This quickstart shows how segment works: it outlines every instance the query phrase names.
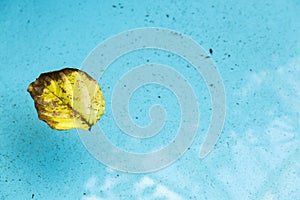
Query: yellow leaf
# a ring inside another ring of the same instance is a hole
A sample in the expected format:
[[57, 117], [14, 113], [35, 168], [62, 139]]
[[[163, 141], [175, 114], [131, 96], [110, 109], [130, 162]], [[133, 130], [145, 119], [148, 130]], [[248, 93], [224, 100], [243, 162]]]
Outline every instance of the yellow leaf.
[[80, 70], [71, 68], [67, 68], [60, 70], [41, 74], [35, 81], [31, 83], [27, 89], [34, 101], [36, 110], [37, 110], [39, 119], [45, 121], [51, 128], [59, 130], [65, 130], [75, 128], [81, 128], [85, 130], [91, 129], [91, 126], [95, 124], [100, 118], [104, 114], [105, 104], [104, 98], [100, 87], [96, 81], [86, 73]]

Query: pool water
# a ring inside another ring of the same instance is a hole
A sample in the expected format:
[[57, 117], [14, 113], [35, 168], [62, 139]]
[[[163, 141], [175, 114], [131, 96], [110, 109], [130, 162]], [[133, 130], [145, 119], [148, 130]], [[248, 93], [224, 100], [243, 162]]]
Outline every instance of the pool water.
[[[16, 1], [0, 1], [0, 112], [0, 200], [31, 199], [72, 199], [89, 200], [134, 199], [250, 199], [279, 200], [286, 199], [300, 199], [300, 101], [300, 2], [295, 0], [279, 1], [175, 1], [104, 1]], [[113, 169], [98, 161], [86, 148], [75, 129], [64, 131], [54, 130], [38, 119], [34, 104], [27, 90], [28, 85], [42, 73], [68, 67], [81, 68], [83, 62], [95, 47], [114, 35], [133, 29], [147, 27], [156, 27], [174, 30], [191, 38], [203, 47], [213, 60], [222, 78], [226, 96], [226, 117], [222, 133], [214, 149], [203, 159], [199, 159], [199, 150], [205, 138], [211, 118], [212, 108], [209, 91], [204, 80], [187, 61], [172, 53], [157, 49], [142, 49], [122, 56], [113, 62], [98, 81], [103, 91], [106, 103], [105, 114], [98, 123], [105, 133], [106, 137], [116, 146], [129, 152], [145, 153], [157, 150], [169, 144], [175, 136], [180, 126], [180, 106], [171, 90], [160, 85], [148, 84], [136, 90], [129, 102], [129, 112], [132, 119], [138, 126], [146, 126], [150, 123], [149, 108], [155, 104], [161, 104], [168, 115], [164, 126], [157, 135], [144, 140], [131, 137], [123, 133], [115, 122], [111, 107], [113, 89], [123, 74], [135, 67], [147, 63], [159, 63], [170, 66], [185, 77], [195, 92], [200, 112], [200, 120], [196, 135], [191, 145], [179, 159], [165, 168], [149, 173], [129, 173]]]

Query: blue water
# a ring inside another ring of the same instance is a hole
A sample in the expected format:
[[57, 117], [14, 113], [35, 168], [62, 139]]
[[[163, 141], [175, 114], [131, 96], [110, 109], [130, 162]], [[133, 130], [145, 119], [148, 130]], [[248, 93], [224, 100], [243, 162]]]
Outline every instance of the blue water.
[[[63, 1], [0, 1], [0, 112], [0, 200], [31, 199], [79, 199], [84, 200], [139, 199], [260, 199], [268, 200], [300, 199], [300, 136], [300, 22], [299, 18], [300, 2], [295, 0], [257, 1], [150, 1]], [[171, 29], [191, 37], [207, 51], [213, 49], [212, 57], [224, 82], [226, 95], [226, 117], [223, 131], [213, 151], [203, 159], [198, 159], [199, 149], [205, 137], [211, 114], [209, 95], [203, 79], [192, 69], [179, 67], [189, 64], [175, 56], [162, 51], [144, 50], [127, 55], [115, 61], [98, 81], [103, 91], [107, 105], [106, 113], [99, 123], [109, 139], [117, 146], [131, 152], [149, 152], [167, 145], [176, 134], [180, 117], [180, 109], [175, 97], [168, 89], [152, 85], [148, 85], [139, 89], [132, 97], [129, 107], [130, 113], [135, 123], [143, 127], [149, 123], [148, 108], [157, 103], [164, 105], [168, 116], [168, 120], [159, 135], [144, 141], [133, 139], [121, 132], [113, 121], [110, 105], [112, 89], [122, 74], [136, 66], [147, 62], [168, 64], [185, 76], [195, 91], [201, 116], [197, 136], [187, 152], [178, 160], [168, 167], [152, 173], [136, 174], [126, 173], [111, 169], [94, 158], [86, 149], [79, 138], [76, 130], [62, 131], [53, 130], [38, 119], [32, 99], [26, 90], [29, 84], [42, 73], [68, 67], [80, 68], [87, 55], [99, 44], [109, 37], [128, 30], [143, 27], [158, 27]]]

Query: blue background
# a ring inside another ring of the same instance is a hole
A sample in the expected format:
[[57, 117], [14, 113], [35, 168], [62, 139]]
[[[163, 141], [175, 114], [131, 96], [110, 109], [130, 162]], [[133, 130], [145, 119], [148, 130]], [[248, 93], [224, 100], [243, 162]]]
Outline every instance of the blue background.
[[[0, 200], [24, 199], [44, 199], [70, 199], [93, 200], [116, 199], [300, 199], [300, 136], [300, 16], [300, 2], [296, 0], [238, 1], [70, 1], [16, 1], [0, 1], [0, 113]], [[82, 144], [75, 130], [65, 131], [55, 131], [38, 119], [31, 97], [26, 91], [28, 85], [38, 77], [40, 73], [60, 69], [67, 66], [80, 68], [81, 64], [92, 49], [106, 39], [116, 34], [130, 29], [153, 26], [172, 29], [185, 34], [195, 40], [207, 50], [213, 49], [213, 58], [223, 79], [226, 91], [227, 105], [226, 121], [222, 135], [213, 152], [203, 160], [198, 159], [199, 147], [203, 141], [209, 121], [210, 106], [209, 96], [204, 82], [195, 71], [181, 68], [184, 63], [175, 56], [168, 57], [165, 52], [139, 52], [120, 59], [114, 63], [99, 81], [108, 104], [106, 115], [98, 122], [108, 133], [107, 137], [114, 143], [122, 148], [132, 151], [147, 152], [168, 144], [169, 139], [176, 134], [180, 115], [175, 96], [166, 89], [149, 85], [138, 91], [133, 97], [130, 106], [130, 111], [137, 124], [146, 125], [149, 121], [147, 111], [153, 103], [163, 103], [171, 119], [166, 123], [165, 131], [148, 141], [133, 141], [123, 136], [112, 120], [109, 105], [113, 86], [119, 76], [128, 69], [147, 61], [165, 63], [172, 66], [186, 76], [196, 92], [201, 113], [200, 129], [190, 149], [174, 164], [157, 172], [146, 174], [129, 174], [111, 170], [92, 157]], [[162, 95], [162, 99], [157, 99], [157, 95]]]

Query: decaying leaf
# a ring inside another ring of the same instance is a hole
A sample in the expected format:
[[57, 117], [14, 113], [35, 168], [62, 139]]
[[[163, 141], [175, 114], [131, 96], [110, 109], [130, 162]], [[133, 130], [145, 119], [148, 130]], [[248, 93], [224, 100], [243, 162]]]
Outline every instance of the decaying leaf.
[[104, 98], [100, 87], [97, 82], [86, 73], [80, 70], [71, 68], [66, 68], [61, 70], [41, 74], [35, 81], [31, 83], [27, 89], [34, 101], [36, 110], [37, 110], [39, 119], [45, 121], [51, 128], [59, 130], [65, 130], [75, 128], [81, 128], [85, 130], [91, 129], [91, 126], [97, 122], [104, 113], [105, 105]]

